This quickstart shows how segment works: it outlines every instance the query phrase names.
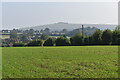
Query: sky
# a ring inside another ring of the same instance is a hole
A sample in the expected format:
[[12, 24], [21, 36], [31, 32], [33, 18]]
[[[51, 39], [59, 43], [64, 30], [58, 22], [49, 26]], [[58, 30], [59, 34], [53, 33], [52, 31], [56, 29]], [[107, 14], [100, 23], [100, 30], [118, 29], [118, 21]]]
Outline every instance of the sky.
[[0, 0], [3, 2], [89, 2], [87, 1], [92, 2], [118, 2], [120, 0]]
[[2, 28], [5, 29], [10, 29], [17, 28], [28, 27], [40, 25], [56, 23], [57, 22], [66, 22], [70, 23], [87, 24], [118, 24], [118, 3], [114, 1], [111, 0], [111, 2], [6, 2], [8, 1], [4, 2], [3, 0], [2, 5]]

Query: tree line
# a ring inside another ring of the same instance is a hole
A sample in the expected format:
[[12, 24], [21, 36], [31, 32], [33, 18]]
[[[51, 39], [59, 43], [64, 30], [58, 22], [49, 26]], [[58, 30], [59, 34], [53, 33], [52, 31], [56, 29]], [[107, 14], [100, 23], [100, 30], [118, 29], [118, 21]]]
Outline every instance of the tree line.
[[14, 47], [21, 46], [79, 46], [94, 45], [120, 45], [120, 31], [117, 27], [114, 31], [112, 31], [108, 29], [104, 30], [105, 31], [97, 30], [96, 30], [94, 34], [90, 36], [85, 36], [81, 33], [78, 33], [74, 35], [75, 36], [69, 38], [65, 36], [61, 36], [56, 38], [49, 37], [44, 39], [45, 38], [41, 39], [36, 39], [31, 41], [27, 43], [14, 43], [13, 45]]

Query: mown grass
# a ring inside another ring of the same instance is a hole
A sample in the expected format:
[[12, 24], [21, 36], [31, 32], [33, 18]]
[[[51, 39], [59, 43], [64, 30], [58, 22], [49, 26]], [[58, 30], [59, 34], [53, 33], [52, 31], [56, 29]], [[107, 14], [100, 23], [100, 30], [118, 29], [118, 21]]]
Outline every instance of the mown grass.
[[71, 46], [67, 47], [16, 47], [2, 48], [3, 52], [2, 57], [3, 55], [2, 61], [3, 59], [3, 78], [117, 78], [118, 76], [118, 47], [116, 46], [75, 46]]

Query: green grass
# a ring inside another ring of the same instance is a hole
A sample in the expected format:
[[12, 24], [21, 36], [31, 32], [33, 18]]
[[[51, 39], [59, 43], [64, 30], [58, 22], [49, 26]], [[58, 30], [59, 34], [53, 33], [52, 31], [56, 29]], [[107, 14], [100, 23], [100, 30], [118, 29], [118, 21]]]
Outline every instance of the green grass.
[[2, 48], [3, 52], [2, 57], [3, 55], [2, 61], [3, 59], [3, 78], [44, 78], [117, 78], [118, 76], [118, 47], [116, 46], [79, 46], [81, 47], [74, 46], [70, 46], [68, 47], [14, 47]]

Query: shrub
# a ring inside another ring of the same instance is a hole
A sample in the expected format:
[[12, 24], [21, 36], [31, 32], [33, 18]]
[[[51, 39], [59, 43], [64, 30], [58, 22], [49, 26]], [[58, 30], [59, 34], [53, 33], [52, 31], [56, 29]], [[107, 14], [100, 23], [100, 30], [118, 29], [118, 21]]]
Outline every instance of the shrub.
[[56, 46], [70, 46], [70, 40], [64, 37], [58, 37], [55, 42], [56, 44]]
[[112, 34], [111, 30], [107, 29], [105, 30], [104, 30], [101, 37], [102, 39], [102, 43], [103, 45], [107, 45], [111, 44], [112, 40]]
[[22, 47], [26, 44], [22, 43], [15, 43], [14, 42], [13, 47]]
[[30, 41], [27, 45], [28, 46], [43, 46], [43, 40], [39, 39], [35, 39], [37, 40]]
[[75, 36], [71, 37], [71, 39], [70, 40], [72, 45], [75, 46], [79, 46], [84, 44], [84, 39], [81, 33], [77, 33]]
[[46, 46], [53, 46], [55, 42], [55, 39], [51, 38], [50, 38], [46, 40], [43, 45]]

